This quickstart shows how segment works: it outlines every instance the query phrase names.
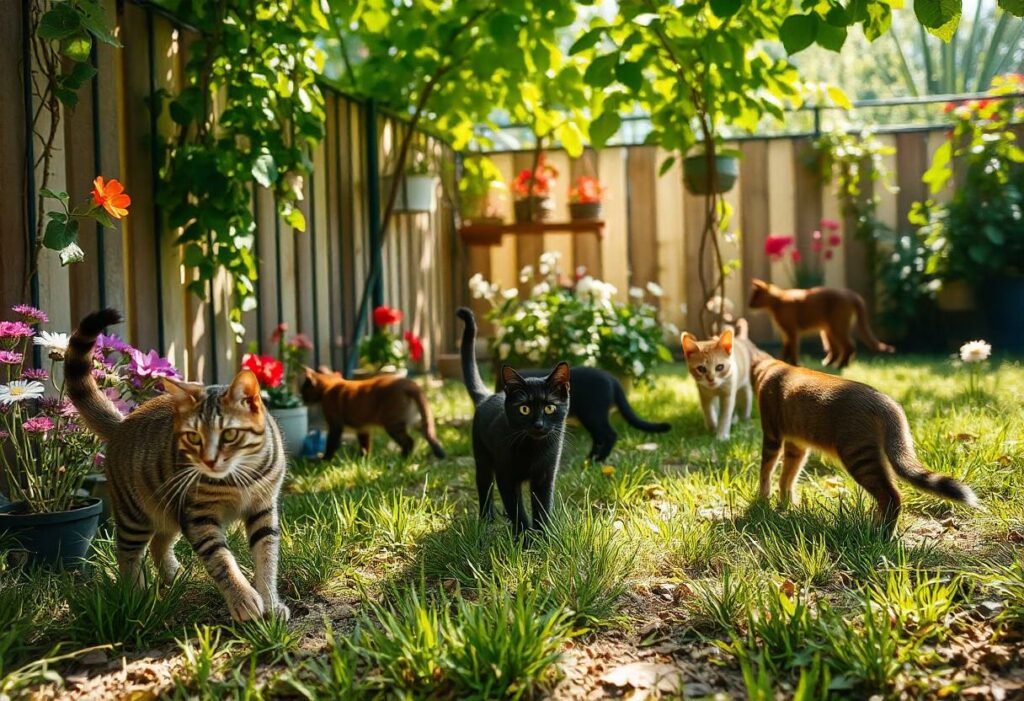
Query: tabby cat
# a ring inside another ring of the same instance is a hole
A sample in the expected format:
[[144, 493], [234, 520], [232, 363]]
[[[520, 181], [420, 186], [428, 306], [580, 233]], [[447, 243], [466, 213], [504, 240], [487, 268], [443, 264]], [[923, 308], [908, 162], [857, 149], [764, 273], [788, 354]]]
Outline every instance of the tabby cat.
[[868, 324], [866, 307], [863, 298], [852, 289], [817, 287], [809, 289], [783, 289], [755, 278], [749, 303], [750, 308], [767, 308], [783, 337], [783, 359], [793, 365], [799, 364], [799, 337], [802, 332], [818, 330], [826, 354], [823, 360], [824, 365], [834, 365], [838, 370], [846, 367], [857, 349], [849, 331], [856, 316], [856, 327], [860, 338], [874, 350], [889, 353], [896, 351], [893, 347], [878, 340]]
[[413, 440], [408, 431], [409, 427], [420, 422], [420, 428], [436, 458], [445, 458], [445, 453], [437, 438], [432, 414], [423, 391], [413, 380], [386, 374], [364, 380], [345, 380], [341, 375], [322, 367], [319, 372], [305, 367], [305, 380], [301, 388], [301, 395], [306, 404], [320, 403], [329, 429], [324, 458], [329, 460], [339, 448], [344, 427], [356, 428], [360, 449], [365, 454], [370, 453], [371, 443], [370, 427], [381, 426], [400, 447], [403, 457], [407, 457], [413, 449]]
[[684, 332], [681, 337], [682, 347], [688, 368], [697, 385], [706, 427], [715, 434], [718, 440], [728, 440], [735, 410], [739, 407], [743, 420], [750, 420], [753, 401], [753, 391], [750, 375], [751, 356], [755, 346], [747, 339], [747, 325], [745, 319], [738, 319], [736, 333], [728, 328], [719, 336], [707, 341], [699, 341], [690, 333]]
[[927, 470], [918, 459], [907, 419], [901, 406], [890, 397], [867, 385], [809, 369], [794, 367], [755, 349], [752, 361], [752, 376], [758, 399], [763, 435], [760, 481], [760, 497], [768, 498], [773, 473], [781, 453], [783, 457], [780, 491], [780, 502], [785, 505], [795, 500], [797, 480], [811, 449], [836, 457], [856, 482], [872, 495], [877, 505], [877, 519], [891, 537], [901, 509], [901, 497], [894, 484], [893, 473], [918, 488], [975, 507], [978, 501], [971, 488], [956, 480]]
[[543, 529], [552, 511], [555, 481], [560, 461], [570, 398], [570, 367], [562, 361], [544, 378], [524, 377], [508, 365], [500, 369], [505, 390], [491, 395], [482, 381], [477, 367], [474, 349], [477, 328], [473, 313], [468, 308], [459, 308], [457, 314], [465, 323], [461, 352], [464, 382], [475, 407], [472, 435], [481, 518], [493, 518], [492, 484], [496, 483], [507, 515], [513, 520], [515, 534], [521, 534], [531, 527], [522, 496], [522, 484], [528, 482], [533, 516], [532, 528]]
[[[144, 583], [144, 558], [147, 545], [163, 581], [172, 581], [180, 568], [172, 547], [182, 532], [222, 593], [232, 618], [242, 622], [272, 613], [287, 618], [290, 610], [279, 600], [276, 586], [279, 545], [278, 495], [285, 473], [285, 454], [279, 429], [262, 404], [257, 378], [248, 370], [241, 371], [228, 386], [208, 386], [163, 380], [166, 393], [149, 400], [124, 417], [99, 389], [92, 374], [95, 339], [107, 326], [122, 321], [118, 312], [107, 308], [84, 318], [70, 340], [64, 368], [68, 395], [87, 427], [107, 442], [105, 468], [110, 487], [116, 530], [116, 553], [121, 575], [140, 585]], [[235, 521], [243, 519], [254, 566], [254, 581], [250, 585], [227, 545], [225, 530]]]

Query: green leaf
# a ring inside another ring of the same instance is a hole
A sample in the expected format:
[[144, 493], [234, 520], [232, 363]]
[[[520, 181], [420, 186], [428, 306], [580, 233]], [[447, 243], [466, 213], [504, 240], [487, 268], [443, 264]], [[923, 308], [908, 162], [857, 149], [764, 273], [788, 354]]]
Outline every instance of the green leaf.
[[501, 45], [516, 45], [519, 33], [516, 25], [507, 15], [501, 14], [496, 14], [489, 19], [488, 26], [491, 34], [495, 42]]
[[254, 178], [263, 187], [270, 188], [277, 179], [278, 175], [274, 159], [272, 155], [268, 153], [264, 153], [257, 158], [252, 167], [251, 171]]
[[572, 56], [589, 49], [593, 47], [599, 42], [605, 31], [605, 27], [598, 27], [589, 30], [580, 36], [572, 45], [569, 50], [569, 55]]
[[185, 247], [182, 262], [189, 267], [198, 267], [206, 260], [206, 256], [202, 248], [198, 245], [193, 243]]
[[40, 20], [37, 32], [41, 38], [49, 40], [60, 40], [68, 37], [75, 33], [81, 27], [81, 18], [78, 12], [69, 4], [58, 4], [44, 14]]
[[983, 243], [976, 242], [968, 245], [968, 255], [976, 264], [983, 264], [987, 263], [989, 247]]
[[639, 91], [643, 82], [642, 67], [640, 63], [636, 62], [626, 62], [615, 65], [615, 73], [617, 80], [630, 89], [634, 91]]
[[92, 40], [89, 34], [85, 32], [79, 32], [62, 40], [60, 49], [62, 54], [74, 61], [79, 62], [84, 62], [89, 61], [92, 44]]
[[920, 23], [927, 28], [929, 32], [947, 42], [951, 39], [956, 30], [960, 20], [962, 9], [961, 0], [914, 0], [914, 12]]
[[614, 80], [615, 70], [619, 60], [619, 52], [599, 56], [592, 60], [588, 66], [584, 74], [584, 81], [586, 84], [596, 88], [604, 88], [611, 84]]
[[853, 23], [853, 19], [850, 14], [840, 5], [834, 5], [829, 10], [825, 16], [825, 22], [834, 27], [846, 27]]
[[983, 229], [985, 234], [989, 241], [998, 246], [1005, 244], [1005, 235], [1002, 230], [991, 224], [986, 224]]
[[942, 143], [934, 153], [931, 165], [922, 177], [922, 181], [929, 185], [930, 192], [934, 194], [941, 190], [952, 175], [952, 170], [950, 166], [952, 155], [952, 142], [948, 140]]
[[98, 209], [90, 213], [90, 216], [101, 226], [108, 228], [113, 228], [113, 221], [104, 209]]
[[69, 222], [63, 222], [56, 219], [51, 219], [45, 230], [43, 242], [45, 247], [58, 251], [62, 250], [76, 241], [79, 224], [76, 219]]
[[725, 18], [730, 17], [738, 12], [742, 4], [742, 0], [711, 0], [710, 5], [713, 13], [720, 18]]
[[787, 53], [793, 54], [807, 48], [815, 41], [818, 31], [819, 19], [817, 14], [812, 13], [803, 15], [791, 15], [784, 20], [779, 31], [779, 36]]
[[84, 83], [92, 78], [97, 74], [97, 70], [90, 63], [76, 63], [70, 72], [63, 74], [59, 77], [60, 86], [66, 90], [75, 91], [79, 90]]
[[818, 26], [816, 41], [818, 45], [830, 51], [839, 52], [843, 46], [847, 38], [847, 31], [846, 27], [836, 27], [826, 22], [821, 22]]
[[556, 131], [556, 137], [561, 143], [563, 147], [571, 157], [575, 158], [581, 156], [583, 149], [583, 136], [578, 125], [574, 122], [565, 122]]
[[104, 9], [100, 3], [95, 0], [79, 0], [79, 7], [85, 14], [81, 17], [81, 23], [97, 40], [114, 47], [121, 47], [121, 44], [113, 34], [107, 20]]
[[304, 232], [306, 229], [306, 220], [301, 210], [293, 208], [285, 216], [285, 222], [296, 231]]
[[834, 104], [845, 109], [849, 110], [853, 108], [853, 105], [846, 93], [842, 89], [837, 86], [829, 85], [826, 90], [829, 97]]
[[1017, 17], [1024, 17], [1024, 0], [998, 0], [998, 6], [1005, 11]]
[[621, 117], [615, 110], [606, 110], [599, 115], [596, 119], [592, 121], [589, 128], [590, 142], [596, 148], [601, 148], [617, 133], [621, 125]]
[[673, 166], [676, 161], [676, 156], [670, 156], [664, 160], [659, 168], [658, 173], [659, 177], [665, 175]]
[[70, 198], [67, 192], [56, 192], [47, 188], [41, 188], [38, 194], [43, 197], [46, 198], [56, 199], [66, 204], [69, 202]]

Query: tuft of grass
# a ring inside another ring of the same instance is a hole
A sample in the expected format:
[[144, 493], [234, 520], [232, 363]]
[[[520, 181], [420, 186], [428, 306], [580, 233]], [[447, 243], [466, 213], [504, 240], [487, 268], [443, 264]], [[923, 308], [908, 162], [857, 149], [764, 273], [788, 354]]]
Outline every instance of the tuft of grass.
[[301, 641], [302, 635], [295, 627], [290, 626], [284, 618], [276, 615], [271, 615], [244, 622], [233, 624], [230, 629], [233, 636], [239, 641], [247, 645], [251, 657], [260, 660], [278, 661], [286, 659], [289, 653], [297, 649]]
[[943, 576], [938, 574], [931, 574], [918, 570], [912, 571], [905, 567], [893, 567], [880, 574], [868, 587], [870, 598], [883, 612], [898, 621], [904, 630], [924, 640], [932, 639], [945, 640], [949, 634], [949, 626], [958, 603], [964, 598], [966, 584], [964, 579], [958, 575]]
[[809, 583], [820, 588], [833, 582], [836, 574], [837, 563], [822, 534], [810, 537], [806, 536], [798, 529], [795, 537], [768, 534], [761, 542], [754, 541], [753, 545], [759, 551], [763, 564], [798, 583]]
[[979, 578], [986, 587], [993, 590], [1002, 599], [1003, 609], [997, 614], [997, 621], [1004, 625], [1018, 627], [1024, 626], [1024, 559], [1019, 555], [1011, 565], [995, 567]]
[[180, 577], [167, 587], [160, 587], [148, 578], [144, 586], [139, 586], [125, 578], [100, 570], [90, 583], [81, 584], [69, 591], [68, 604], [71, 613], [70, 638], [81, 644], [115, 644], [140, 649], [166, 638], [173, 620], [182, 607], [182, 597], [185, 590], [184, 579]]
[[198, 698], [215, 698], [216, 684], [214, 676], [218, 672], [217, 661], [218, 656], [229, 654], [236, 644], [234, 640], [221, 641], [221, 628], [204, 625], [194, 627], [195, 636], [192, 640], [179, 638], [176, 642], [182, 657], [184, 671], [188, 678], [175, 677], [174, 697], [183, 699], [193, 697], [193, 691]]
[[720, 583], [712, 580], [692, 580], [689, 584], [693, 596], [689, 603], [696, 627], [733, 634], [737, 631], [739, 622], [750, 607], [756, 593], [743, 574], [737, 576], [731, 568], [724, 568]]

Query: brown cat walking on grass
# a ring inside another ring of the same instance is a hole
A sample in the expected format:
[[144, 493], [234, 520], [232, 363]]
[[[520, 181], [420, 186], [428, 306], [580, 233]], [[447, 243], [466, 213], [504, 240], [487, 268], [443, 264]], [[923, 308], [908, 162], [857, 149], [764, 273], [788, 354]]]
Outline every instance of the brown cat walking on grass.
[[419, 422], [420, 428], [436, 457], [444, 459], [445, 453], [437, 439], [433, 417], [423, 390], [413, 380], [386, 374], [364, 380], [346, 380], [339, 373], [305, 368], [305, 380], [300, 391], [305, 404], [320, 403], [329, 428], [324, 459], [330, 459], [339, 448], [344, 427], [348, 426], [356, 430], [360, 448], [367, 455], [371, 448], [370, 429], [375, 426], [382, 427], [400, 447], [403, 457], [409, 456], [413, 447], [413, 440], [407, 429]]
[[769, 311], [775, 324], [783, 335], [783, 359], [794, 365], [799, 365], [799, 337], [802, 332], [819, 331], [825, 351], [824, 365], [834, 365], [838, 370], [846, 367], [857, 349], [849, 330], [856, 316], [857, 333], [867, 345], [878, 352], [896, 352], [893, 347], [878, 340], [869, 327], [865, 302], [859, 294], [849, 289], [822, 287], [807, 289], [783, 289], [755, 278], [749, 304], [751, 308], [763, 308]]
[[787, 364], [755, 348], [752, 360], [752, 379], [757, 394], [763, 435], [760, 481], [760, 497], [769, 497], [772, 476], [781, 453], [783, 460], [780, 488], [780, 501], [784, 506], [795, 500], [797, 480], [811, 449], [836, 457], [855, 481], [871, 494], [877, 504], [877, 519], [890, 536], [894, 531], [901, 508], [901, 497], [892, 479], [895, 474], [918, 488], [975, 507], [978, 500], [970, 487], [952, 478], [931, 472], [918, 459], [907, 419], [901, 406], [890, 397], [867, 385], [820, 372]]

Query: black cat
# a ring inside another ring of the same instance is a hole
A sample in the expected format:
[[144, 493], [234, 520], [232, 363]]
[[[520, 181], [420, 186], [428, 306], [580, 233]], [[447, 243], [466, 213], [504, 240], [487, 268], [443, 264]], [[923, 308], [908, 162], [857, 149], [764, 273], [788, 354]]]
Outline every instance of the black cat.
[[492, 483], [496, 483], [507, 514], [513, 521], [515, 533], [519, 534], [532, 527], [523, 502], [522, 483], [529, 483], [534, 528], [542, 530], [553, 508], [554, 485], [562, 450], [566, 417], [569, 411], [570, 371], [568, 364], [562, 361], [545, 378], [524, 377], [507, 365], [501, 370], [505, 391], [494, 394], [490, 393], [481, 380], [475, 358], [476, 321], [470, 309], [460, 308], [456, 313], [465, 323], [461, 353], [464, 381], [475, 408], [472, 435], [481, 518], [493, 518]]
[[[667, 423], [653, 423], [644, 420], [637, 415], [628, 402], [624, 388], [615, 376], [602, 369], [576, 366], [571, 369], [570, 376], [572, 395], [568, 415], [576, 418], [593, 438], [589, 458], [598, 462], [606, 460], [614, 447], [618, 437], [609, 420], [609, 413], [613, 403], [627, 422], [634, 427], [646, 432], [661, 433], [669, 431], [672, 427]], [[519, 373], [525, 377], [544, 377], [546, 370], [523, 370]], [[501, 391], [503, 384], [499, 373], [496, 391]]]

